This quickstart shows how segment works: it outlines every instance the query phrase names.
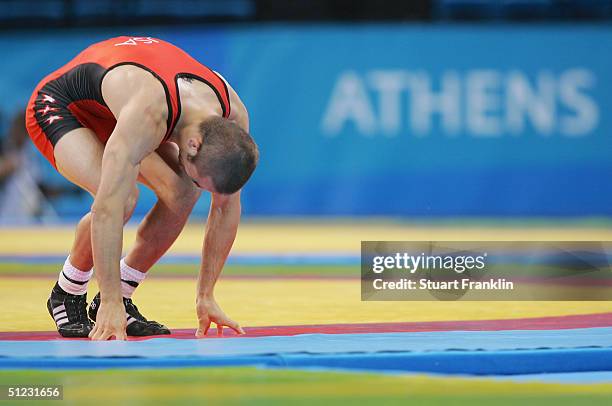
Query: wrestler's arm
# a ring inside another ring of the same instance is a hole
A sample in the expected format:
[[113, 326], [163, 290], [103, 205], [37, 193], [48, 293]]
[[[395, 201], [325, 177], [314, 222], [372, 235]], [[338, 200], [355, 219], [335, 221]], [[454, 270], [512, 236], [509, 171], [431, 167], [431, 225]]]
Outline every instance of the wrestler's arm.
[[147, 85], [148, 77], [139, 90], [126, 99], [110, 95], [106, 101], [117, 120], [116, 126], [105, 148], [102, 161], [101, 180], [92, 208], [92, 245], [95, 269], [101, 296], [101, 305], [97, 317], [96, 324], [90, 335], [93, 340], [106, 340], [112, 336], [124, 340], [126, 319], [121, 295], [119, 265], [122, 248], [124, 215], [127, 201], [136, 183], [140, 162], [162, 142], [166, 129], [167, 108], [162, 88], [158, 89], [154, 83]]
[[[238, 323], [228, 317], [216, 302], [214, 295], [214, 288], [234, 242], [240, 221], [241, 214], [240, 191], [231, 195], [212, 194], [211, 205], [207, 222], [202, 252], [202, 261], [198, 281], [196, 303], [196, 307], [199, 323], [199, 327], [195, 335], [201, 337], [206, 335], [212, 321], [217, 325], [218, 333], [222, 333], [223, 326], [229, 327], [240, 334], [245, 333]], [[245, 131], [249, 132], [249, 122], [247, 110], [228, 83], [232, 108], [229, 119], [236, 121]]]

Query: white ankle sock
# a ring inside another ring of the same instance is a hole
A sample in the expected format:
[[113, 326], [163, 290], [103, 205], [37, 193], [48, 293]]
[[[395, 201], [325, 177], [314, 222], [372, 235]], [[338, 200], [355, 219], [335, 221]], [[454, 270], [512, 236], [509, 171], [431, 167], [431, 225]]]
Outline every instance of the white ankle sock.
[[58, 284], [62, 289], [68, 293], [75, 295], [82, 295], [86, 293], [88, 283], [93, 273], [93, 268], [88, 271], [83, 271], [76, 268], [70, 263], [70, 257], [69, 255], [65, 262], [62, 270], [59, 275]]
[[129, 266], [125, 261], [125, 259], [120, 260], [121, 284], [121, 288], [123, 297], [127, 298], [131, 298], [134, 291], [139, 284], [143, 281], [146, 276], [146, 273], [137, 270]]

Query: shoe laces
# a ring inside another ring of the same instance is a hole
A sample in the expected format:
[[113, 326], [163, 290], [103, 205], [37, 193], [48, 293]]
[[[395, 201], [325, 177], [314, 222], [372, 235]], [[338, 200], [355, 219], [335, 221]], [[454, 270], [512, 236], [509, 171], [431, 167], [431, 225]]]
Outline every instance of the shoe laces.
[[127, 313], [131, 316], [138, 320], [144, 321], [148, 321], [147, 320], [139, 311], [136, 305], [133, 303], [131, 298], [124, 298], [124, 305]]
[[64, 305], [69, 319], [71, 322], [82, 323], [90, 323], [87, 314], [87, 305], [85, 295], [75, 296], [70, 295], [66, 297], [64, 301]]

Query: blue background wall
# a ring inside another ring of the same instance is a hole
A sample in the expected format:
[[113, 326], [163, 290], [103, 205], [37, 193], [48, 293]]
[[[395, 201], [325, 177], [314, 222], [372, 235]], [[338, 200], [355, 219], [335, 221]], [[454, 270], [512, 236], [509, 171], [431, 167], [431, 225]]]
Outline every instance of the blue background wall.
[[[612, 105], [612, 29], [601, 27], [504, 26], [466, 27], [403, 26], [229, 27], [206, 29], [169, 30], [153, 29], [129, 34], [156, 36], [177, 44], [223, 75], [233, 84], [250, 111], [253, 134], [261, 148], [260, 166], [244, 192], [244, 213], [261, 215], [550, 216], [612, 215], [612, 124], [608, 111]], [[37, 81], [91, 43], [126, 31], [68, 31], [40, 34], [0, 33], [0, 51], [4, 57], [0, 67], [0, 109], [7, 114], [21, 108]], [[85, 212], [87, 199], [59, 201], [58, 210], [67, 216]], [[142, 214], [152, 203], [153, 196], [145, 193], [137, 210]], [[202, 215], [208, 210], [205, 198], [196, 209]], [[45, 175], [57, 180], [50, 166], [45, 166]]]

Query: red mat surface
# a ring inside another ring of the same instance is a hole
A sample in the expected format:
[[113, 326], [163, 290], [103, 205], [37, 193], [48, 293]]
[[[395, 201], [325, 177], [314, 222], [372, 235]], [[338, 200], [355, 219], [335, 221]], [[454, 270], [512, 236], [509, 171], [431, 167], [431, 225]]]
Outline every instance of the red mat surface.
[[[488, 331], [511, 330], [548, 330], [599, 327], [612, 327], [612, 313], [593, 314], [499, 320], [458, 321], [412, 322], [392, 323], [337, 324], [284, 326], [254, 327], [245, 327], [246, 335], [240, 337], [289, 336], [303, 334], [335, 334], [368, 333], [419, 332], [444, 331]], [[64, 339], [56, 332], [0, 332], [0, 340], [33, 341], [42, 341]], [[191, 329], [174, 330], [172, 335], [160, 336], [156, 337], [183, 339], [191, 339], [195, 337], [195, 330]], [[226, 328], [223, 337], [237, 337], [234, 332]], [[217, 338], [216, 329], [211, 327], [208, 337]], [[130, 337], [130, 340], [146, 340], [154, 337]]]

